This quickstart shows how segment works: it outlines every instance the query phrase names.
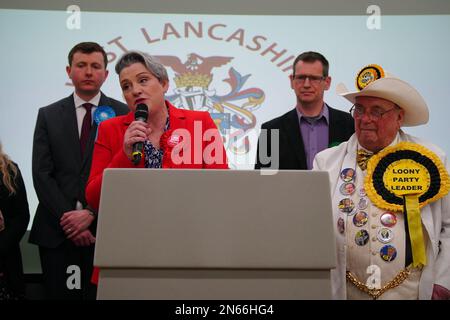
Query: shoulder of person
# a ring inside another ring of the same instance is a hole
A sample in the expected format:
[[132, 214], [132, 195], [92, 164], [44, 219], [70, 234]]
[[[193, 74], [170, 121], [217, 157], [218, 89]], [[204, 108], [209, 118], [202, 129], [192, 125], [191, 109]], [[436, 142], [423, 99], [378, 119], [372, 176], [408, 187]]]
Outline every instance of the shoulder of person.
[[[15, 169], [17, 173], [17, 174], [16, 178], [20, 176], [21, 176], [21, 172], [19, 167], [17, 163], [11, 160], [10, 163], [10, 164], [7, 169], [8, 169], [9, 174], [13, 174], [13, 168], [15, 168]], [[1, 177], [3, 176], [0, 171], [0, 175]]]
[[116, 115], [123, 115], [128, 114], [129, 110], [128, 106], [124, 103], [115, 99], [111, 98], [106, 96], [106, 97], [113, 108], [115, 109]]
[[279, 129], [284, 128], [284, 122], [290, 118], [294, 116], [297, 117], [296, 109], [294, 108], [280, 116], [263, 123], [260, 128], [269, 129]]
[[198, 120], [211, 119], [211, 116], [209, 112], [207, 111], [190, 110], [178, 108], [176, 108], [177, 112], [181, 112], [185, 118], [189, 119]]
[[99, 129], [106, 130], [109, 128], [115, 127], [123, 123], [128, 114], [124, 114], [122, 115], [116, 115], [116, 116], [103, 121], [99, 124]]
[[127, 114], [130, 110], [126, 104], [120, 101], [113, 98], [109, 97], [102, 92], [102, 97], [106, 100], [108, 101], [107, 105], [110, 105], [114, 110], [117, 116]]
[[[335, 161], [341, 154], [345, 154], [345, 153], [347, 149], [348, 141], [344, 142], [343, 142], [336, 146], [325, 149], [321, 152], [317, 153], [315, 157], [318, 162], [322, 163], [326, 163], [330, 161]], [[325, 165], [326, 168], [329, 165]]]
[[74, 105], [73, 96], [73, 94], [70, 95], [70, 96], [63, 98], [46, 106], [40, 108], [39, 111], [42, 112], [51, 112], [56, 109], [62, 107], [60, 106], [70, 104]]
[[19, 166], [16, 162], [12, 161], [11, 160], [11, 164], [17, 168], [19, 170], [20, 170], [19, 167]]

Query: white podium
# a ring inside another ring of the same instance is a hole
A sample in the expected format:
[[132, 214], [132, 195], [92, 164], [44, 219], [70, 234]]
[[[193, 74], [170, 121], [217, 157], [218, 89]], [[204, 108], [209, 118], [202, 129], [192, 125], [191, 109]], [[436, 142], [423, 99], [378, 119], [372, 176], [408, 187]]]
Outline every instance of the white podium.
[[336, 264], [335, 243], [328, 176], [327, 172], [295, 171], [281, 171], [273, 175], [261, 175], [260, 171], [198, 170], [108, 169], [104, 174], [98, 224], [95, 263], [101, 269], [98, 288], [98, 299], [297, 299], [327, 299], [331, 298], [330, 271]]

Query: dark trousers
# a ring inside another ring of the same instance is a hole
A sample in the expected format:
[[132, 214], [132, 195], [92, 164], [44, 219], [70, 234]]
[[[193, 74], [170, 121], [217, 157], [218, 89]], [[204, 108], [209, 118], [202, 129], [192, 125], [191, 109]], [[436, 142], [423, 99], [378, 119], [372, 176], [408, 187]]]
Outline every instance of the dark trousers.
[[[87, 247], [77, 247], [71, 241], [66, 240], [59, 246], [55, 248], [47, 248], [40, 246], [39, 249], [43, 278], [43, 282], [46, 293], [46, 298], [54, 300], [94, 300], [96, 297], [96, 286], [91, 283], [91, 278], [93, 269], [94, 245]], [[80, 284], [79, 289], [76, 284], [74, 288], [74, 283]]]

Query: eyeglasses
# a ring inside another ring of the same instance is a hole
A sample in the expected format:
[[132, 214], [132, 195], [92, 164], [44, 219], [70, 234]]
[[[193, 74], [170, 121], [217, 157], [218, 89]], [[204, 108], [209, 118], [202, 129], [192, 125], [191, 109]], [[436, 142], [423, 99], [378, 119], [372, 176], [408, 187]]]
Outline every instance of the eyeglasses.
[[297, 76], [293, 76], [293, 79], [297, 81], [299, 84], [303, 84], [306, 80], [307, 79], [309, 79], [310, 83], [314, 84], [315, 85], [319, 84], [320, 82], [326, 78], [327, 77], [322, 76], [308, 75], [295, 75]]
[[[393, 110], [395, 110], [399, 108], [396, 106], [386, 111], [384, 111], [377, 107], [372, 109], [368, 114], [368, 117], [373, 121], [379, 121], [382, 117], [385, 114]], [[364, 107], [359, 105], [353, 105], [349, 111], [353, 118], [360, 120], [366, 112]]]

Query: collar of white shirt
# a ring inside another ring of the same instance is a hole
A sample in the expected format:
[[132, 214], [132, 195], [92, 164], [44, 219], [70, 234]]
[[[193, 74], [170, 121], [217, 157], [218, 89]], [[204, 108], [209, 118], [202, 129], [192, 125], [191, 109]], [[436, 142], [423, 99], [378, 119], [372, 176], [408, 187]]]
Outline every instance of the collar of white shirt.
[[74, 92], [74, 103], [76, 108], [78, 108], [82, 106], [82, 105], [86, 103], [90, 103], [95, 106], [98, 106], [101, 96], [101, 92], [98, 93], [98, 94], [88, 101], [86, 101], [82, 99]]

